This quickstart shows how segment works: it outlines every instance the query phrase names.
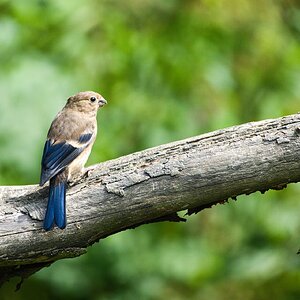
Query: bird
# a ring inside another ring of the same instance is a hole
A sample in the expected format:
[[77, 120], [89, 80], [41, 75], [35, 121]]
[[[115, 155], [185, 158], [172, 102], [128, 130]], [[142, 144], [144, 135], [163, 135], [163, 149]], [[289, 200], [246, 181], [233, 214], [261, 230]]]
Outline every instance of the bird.
[[44, 219], [43, 228], [47, 231], [51, 230], [55, 224], [59, 229], [64, 229], [67, 223], [66, 212], [66, 191], [68, 182], [84, 174], [84, 166], [91, 152], [92, 147], [96, 139], [97, 131], [97, 111], [108, 102], [98, 93], [91, 91], [84, 92], [80, 92], [68, 98], [67, 103], [57, 115], [51, 124], [44, 147], [41, 163], [41, 167], [40, 186], [44, 186], [46, 182], [50, 181], [47, 207]]

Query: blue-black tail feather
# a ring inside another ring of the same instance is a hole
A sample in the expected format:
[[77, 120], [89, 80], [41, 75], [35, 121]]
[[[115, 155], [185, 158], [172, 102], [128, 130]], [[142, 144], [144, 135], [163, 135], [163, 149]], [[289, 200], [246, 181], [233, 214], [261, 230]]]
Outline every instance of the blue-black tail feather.
[[50, 188], [47, 208], [46, 213], [44, 220], [44, 229], [48, 231], [53, 227], [54, 223], [60, 228], [62, 229], [66, 227], [66, 181], [58, 181], [55, 175], [50, 181]]

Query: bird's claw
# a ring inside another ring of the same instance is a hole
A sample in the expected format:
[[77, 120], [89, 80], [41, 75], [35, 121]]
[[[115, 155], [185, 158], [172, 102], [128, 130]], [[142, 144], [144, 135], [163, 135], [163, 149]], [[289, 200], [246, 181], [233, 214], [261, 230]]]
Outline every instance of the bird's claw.
[[91, 166], [87, 168], [86, 167], [82, 175], [82, 178], [86, 178], [90, 177], [91, 173], [95, 170], [96, 167], [95, 166]]

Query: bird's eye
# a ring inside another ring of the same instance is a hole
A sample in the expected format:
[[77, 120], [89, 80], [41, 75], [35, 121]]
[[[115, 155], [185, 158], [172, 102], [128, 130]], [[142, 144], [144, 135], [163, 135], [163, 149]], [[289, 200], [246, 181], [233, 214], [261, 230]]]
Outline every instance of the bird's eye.
[[90, 99], [91, 102], [95, 102], [97, 100], [96, 97], [92, 96]]

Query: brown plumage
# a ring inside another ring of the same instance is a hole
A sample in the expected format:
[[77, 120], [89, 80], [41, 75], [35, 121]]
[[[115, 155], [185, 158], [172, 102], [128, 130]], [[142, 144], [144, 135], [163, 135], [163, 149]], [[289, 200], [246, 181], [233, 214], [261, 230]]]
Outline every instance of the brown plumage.
[[48, 203], [44, 224], [45, 231], [51, 229], [55, 222], [58, 227], [62, 228], [66, 227], [65, 198], [67, 181], [75, 177], [80, 176], [91, 151], [97, 135], [97, 123], [96, 118], [98, 109], [108, 103], [100, 94], [89, 91], [87, 92], [81, 92], [69, 98], [66, 105], [57, 115], [50, 127], [44, 149], [42, 161], [42, 168], [40, 185], [44, 185], [50, 179], [50, 187]]

